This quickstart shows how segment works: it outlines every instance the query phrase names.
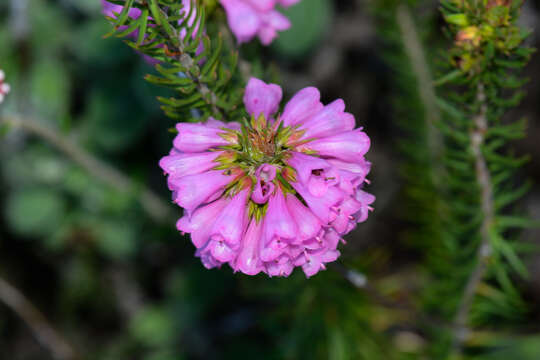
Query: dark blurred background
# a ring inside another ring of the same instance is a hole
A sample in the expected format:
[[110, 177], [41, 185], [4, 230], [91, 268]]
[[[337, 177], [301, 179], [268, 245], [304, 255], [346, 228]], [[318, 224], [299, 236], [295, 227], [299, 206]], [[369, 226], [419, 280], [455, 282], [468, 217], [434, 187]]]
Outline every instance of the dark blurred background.
[[[0, 276], [21, 291], [84, 359], [139, 359], [143, 360], [194, 359], [416, 359], [426, 342], [424, 334], [414, 326], [414, 314], [376, 301], [363, 289], [357, 289], [347, 278], [343, 267], [332, 267], [309, 280], [298, 270], [288, 279], [234, 275], [229, 268], [208, 271], [194, 257], [191, 242], [176, 231], [174, 221], [181, 213], [170, 204], [172, 216], [152, 217], [138, 199], [145, 187], [157, 193], [167, 207], [170, 195], [157, 161], [169, 151], [173, 135], [167, 131], [175, 123], [163, 115], [155, 98], [166, 91], [145, 82], [142, 77], [153, 69], [118, 39], [102, 37], [111, 28], [102, 16], [99, 0], [1, 0], [0, 5], [0, 68], [5, 70], [12, 91], [0, 108], [1, 115], [24, 118], [53, 129], [98, 159], [127, 175], [130, 185], [121, 191], [78, 165], [49, 142], [25, 129], [12, 128], [0, 138]], [[374, 163], [369, 190], [377, 196], [375, 210], [367, 222], [348, 235], [342, 262], [381, 285], [397, 302], [407, 304], [409, 295], [420, 288], [416, 264], [422, 255], [400, 237], [407, 225], [401, 220], [402, 183], [397, 169], [403, 159], [395, 144], [404, 135], [393, 118], [394, 74], [383, 55], [387, 49], [372, 8], [376, 0], [305, 0], [287, 11], [294, 25], [267, 50], [254, 43], [242, 49], [248, 54], [260, 52], [285, 90], [285, 100], [302, 87], [312, 85], [319, 87], [325, 103], [341, 97], [373, 140], [368, 159]], [[540, 149], [539, 92], [540, 58], [535, 56], [526, 71], [530, 80], [524, 102], [507, 116], [529, 119], [528, 138], [514, 143], [517, 153], [531, 155], [531, 160], [520, 172], [521, 179], [540, 180]], [[54, 359], [29, 328], [12, 310], [0, 303], [0, 360], [45, 360]], [[510, 352], [492, 358], [540, 359], [539, 315], [540, 287], [540, 256], [526, 258], [532, 276], [527, 280], [518, 280], [531, 309], [529, 319], [523, 322], [523, 340], [513, 343], [520, 355]], [[539, 43], [538, 1], [525, 2], [522, 26], [535, 29], [529, 41], [535, 46]], [[434, 17], [431, 27], [421, 29], [425, 37], [445, 45], [435, 1], [418, 15]], [[521, 203], [532, 218], [540, 219], [540, 187], [536, 184]], [[528, 230], [522, 234], [527, 242], [538, 243], [538, 231]]]

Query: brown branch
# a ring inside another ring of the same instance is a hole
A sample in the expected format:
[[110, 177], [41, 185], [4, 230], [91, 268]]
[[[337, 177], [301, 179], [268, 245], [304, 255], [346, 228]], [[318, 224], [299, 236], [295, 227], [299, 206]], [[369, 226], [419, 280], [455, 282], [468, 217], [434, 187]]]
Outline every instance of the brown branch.
[[42, 346], [48, 349], [56, 360], [77, 360], [81, 359], [70, 344], [50, 325], [44, 316], [33, 304], [29, 302], [21, 292], [6, 281], [0, 277], [0, 301], [8, 307], [14, 312], [26, 323]]
[[475, 162], [476, 179], [481, 191], [481, 209], [483, 216], [480, 232], [481, 238], [481, 242], [476, 255], [477, 263], [470, 276], [466, 284], [462, 298], [458, 308], [454, 322], [455, 328], [453, 336], [453, 351], [459, 354], [462, 350], [462, 345], [468, 336], [469, 330], [467, 326], [470, 311], [478, 288], [486, 274], [488, 267], [488, 261], [492, 251], [490, 240], [490, 230], [494, 220], [494, 198], [492, 182], [488, 167], [482, 151], [482, 147], [485, 141], [485, 135], [488, 128], [487, 110], [488, 110], [484, 85], [478, 82], [476, 100], [480, 106], [478, 114], [473, 118], [475, 127], [470, 135], [471, 147]]
[[[99, 160], [89, 153], [65, 137], [56, 132], [54, 129], [45, 126], [33, 120], [17, 116], [5, 116], [0, 119], [0, 123], [3, 122], [9, 125], [21, 128], [30, 133], [39, 137], [48, 142], [66, 155], [96, 178], [110, 186], [121, 192], [126, 192], [135, 190], [138, 186], [131, 179], [118, 170], [107, 164]], [[143, 208], [153, 220], [160, 223], [169, 222], [173, 220], [173, 214], [170, 206], [149, 189], [143, 189], [138, 195], [138, 200]]]

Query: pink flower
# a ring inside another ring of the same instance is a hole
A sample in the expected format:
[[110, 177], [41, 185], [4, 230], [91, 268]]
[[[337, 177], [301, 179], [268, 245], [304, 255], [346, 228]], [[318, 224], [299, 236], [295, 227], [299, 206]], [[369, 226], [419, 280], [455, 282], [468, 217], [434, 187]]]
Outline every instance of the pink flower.
[[297, 266], [309, 277], [326, 268], [326, 264], [336, 260], [340, 255], [338, 245], [345, 242], [342, 237], [354, 229], [358, 223], [366, 220], [375, 197], [363, 190], [371, 165], [364, 157], [370, 146], [369, 137], [360, 129], [354, 129], [354, 116], [345, 112], [345, 105], [341, 99], [324, 106], [320, 101], [320, 94], [316, 88], [306, 88], [297, 93], [286, 105], [282, 115], [277, 114], [282, 93], [279, 86], [252, 78], [246, 88], [244, 103], [251, 118], [241, 130], [239, 123], [223, 123], [211, 118], [204, 123], [177, 125], [178, 132], [171, 152], [160, 161], [160, 165], [167, 175], [174, 202], [187, 211], [177, 224], [179, 231], [190, 233], [197, 255], [208, 269], [228, 264], [236, 271], [251, 275], [263, 272], [270, 276], [289, 276]]
[[257, 35], [264, 45], [269, 45], [277, 35], [277, 32], [289, 29], [291, 25], [288, 19], [275, 9], [276, 5], [279, 4], [284, 7], [288, 7], [296, 3], [301, 0], [219, 0], [226, 11], [229, 26], [236, 37], [239, 43], [248, 42]]
[[272, 165], [266, 164], [262, 164], [257, 170], [255, 174], [257, 181], [251, 197], [254, 202], [258, 204], [265, 204], [268, 200], [270, 196], [274, 193], [275, 186], [273, 182], [275, 178], [276, 174], [276, 167]]
[[0, 104], [4, 101], [5, 97], [10, 91], [11, 90], [10, 85], [4, 82], [5, 80], [5, 75], [4, 71], [0, 69]]

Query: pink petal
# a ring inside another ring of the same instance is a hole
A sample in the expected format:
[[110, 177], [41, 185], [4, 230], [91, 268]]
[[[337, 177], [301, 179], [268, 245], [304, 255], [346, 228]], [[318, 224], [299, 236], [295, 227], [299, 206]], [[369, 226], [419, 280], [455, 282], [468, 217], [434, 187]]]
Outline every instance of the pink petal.
[[211, 230], [211, 238], [214, 240], [225, 241], [229, 245], [235, 247], [239, 245], [243, 234], [245, 230], [247, 211], [247, 202], [248, 190], [244, 190], [235, 196], [223, 210], [216, 219]]
[[179, 123], [176, 126], [179, 133], [173, 141], [174, 147], [180, 151], [190, 153], [202, 152], [211, 148], [227, 145], [230, 143], [224, 139], [219, 135], [225, 132], [222, 130], [210, 127], [203, 124]]
[[286, 261], [281, 261], [279, 260], [266, 263], [266, 271], [269, 276], [276, 276], [287, 277], [293, 272], [294, 266], [290, 260], [288, 256], [284, 255], [283, 258]]
[[363, 162], [364, 158], [363, 157], [370, 148], [370, 140], [368, 136], [359, 129], [350, 131], [310, 142], [305, 145], [305, 148], [316, 151], [319, 155], [327, 157], [333, 157], [344, 161], [357, 162]]
[[315, 237], [319, 232], [321, 228], [321, 224], [317, 217], [307, 208], [292, 194], [287, 194], [286, 201], [291, 214], [296, 224], [298, 231], [298, 239], [301, 241], [309, 239]]
[[335, 219], [336, 215], [333, 208], [342, 201], [344, 195], [342, 191], [335, 187], [330, 187], [324, 196], [318, 197], [312, 195], [308, 189], [298, 182], [296, 183], [290, 183], [294, 188], [303, 198], [311, 210], [321, 221], [322, 225], [326, 225]]
[[276, 1], [277, 0], [246, 0], [247, 2], [248, 3], [259, 11], [264, 12], [271, 10], [275, 7]]
[[248, 275], [255, 275], [263, 270], [262, 263], [259, 258], [258, 251], [259, 247], [259, 243], [262, 233], [263, 226], [262, 222], [258, 222], [253, 218], [243, 238], [242, 249], [235, 263], [235, 270], [238, 270]]
[[287, 104], [281, 117], [285, 126], [291, 126], [302, 123], [306, 119], [320, 111], [324, 107], [320, 101], [320, 94], [319, 90], [313, 87], [308, 87], [298, 91]]
[[350, 114], [344, 113], [345, 105], [342, 99], [338, 99], [326, 106], [320, 111], [312, 117], [303, 123], [304, 124], [299, 128], [306, 131], [302, 138], [320, 138], [329, 136], [354, 129], [355, 123], [354, 117]]
[[160, 160], [159, 165], [166, 173], [181, 176], [192, 175], [207, 171], [218, 165], [214, 160], [223, 152], [206, 152], [204, 153], [181, 153], [183, 154], [165, 156]]
[[180, 177], [169, 176], [168, 183], [170, 189], [176, 192], [174, 200], [177, 204], [190, 211], [195, 209], [200, 205], [210, 200], [215, 193], [222, 191], [225, 186], [232, 180], [230, 176], [226, 176], [220, 171], [209, 171], [204, 173], [195, 175], [191, 175]]
[[255, 78], [251, 78], [248, 83], [244, 97], [244, 103], [249, 114], [257, 117], [263, 114], [268, 119], [277, 111], [282, 97], [282, 88], [275, 84], [267, 84], [260, 80]]
[[265, 13], [262, 16], [263, 21], [265, 27], [270, 27], [278, 31], [286, 30], [290, 28], [291, 24], [287, 17], [286, 17], [277, 11], [273, 10]]
[[257, 11], [250, 5], [241, 0], [220, 0], [220, 2], [226, 11], [229, 27], [236, 37], [239, 43], [247, 42], [253, 38], [257, 33], [261, 25], [261, 20]]
[[210, 238], [210, 232], [213, 224], [216, 218], [222, 211], [229, 202], [231, 200], [222, 198], [202, 207], [197, 209], [191, 216], [185, 215], [177, 221], [177, 229], [186, 233], [191, 233], [191, 238], [194, 245], [198, 248], [204, 247]]

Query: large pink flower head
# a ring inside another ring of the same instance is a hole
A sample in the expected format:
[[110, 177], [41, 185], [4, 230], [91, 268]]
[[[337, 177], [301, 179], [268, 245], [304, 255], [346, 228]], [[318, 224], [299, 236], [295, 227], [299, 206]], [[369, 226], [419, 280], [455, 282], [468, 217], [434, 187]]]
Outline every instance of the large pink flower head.
[[0, 104], [4, 101], [5, 97], [10, 91], [10, 85], [6, 83], [5, 82], [5, 75], [4, 71], [0, 69]]
[[236, 37], [239, 43], [248, 42], [257, 35], [264, 45], [269, 45], [277, 35], [277, 32], [289, 29], [291, 25], [288, 19], [275, 9], [278, 4], [284, 7], [292, 6], [301, 0], [220, 0], [220, 1], [226, 12], [229, 26]]
[[218, 267], [227, 262], [234, 270], [251, 275], [263, 272], [271, 276], [288, 276], [296, 266], [301, 266], [307, 277], [312, 276], [339, 257], [338, 244], [343, 241], [342, 236], [354, 229], [357, 223], [365, 221], [375, 198], [362, 189], [371, 165], [363, 158], [370, 146], [370, 138], [360, 129], [356, 129], [354, 116], [346, 112], [343, 100], [337, 100], [325, 106], [320, 101], [319, 91], [311, 86], [301, 90], [287, 103], [282, 114], [276, 115], [282, 96], [281, 87], [252, 78], [245, 89], [244, 104], [251, 117], [250, 121], [224, 123], [211, 118], [203, 123], [177, 123], [178, 134], [174, 140], [174, 146], [169, 155], [161, 159], [160, 165], [168, 176], [168, 185], [173, 194], [173, 201], [185, 209], [184, 215], [177, 223], [178, 230], [190, 234], [198, 256], [207, 268]]

